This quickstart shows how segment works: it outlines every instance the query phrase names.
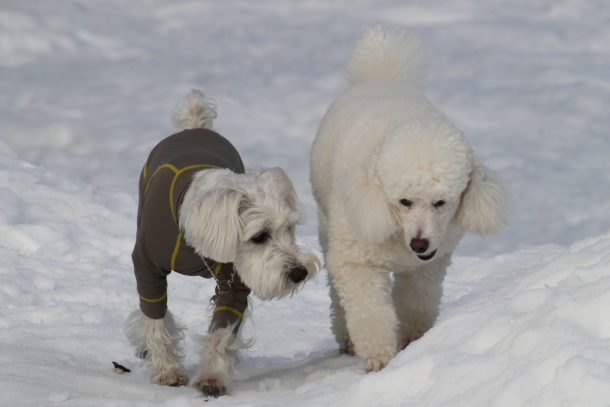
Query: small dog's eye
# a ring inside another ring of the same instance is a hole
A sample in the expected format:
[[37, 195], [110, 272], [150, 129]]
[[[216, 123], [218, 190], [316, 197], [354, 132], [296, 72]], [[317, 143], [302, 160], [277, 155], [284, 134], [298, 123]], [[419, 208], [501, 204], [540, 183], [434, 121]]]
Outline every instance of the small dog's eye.
[[443, 206], [445, 203], [445, 201], [441, 200], [434, 202], [433, 205], [436, 209], [437, 208]]
[[401, 204], [406, 207], [412, 207], [410, 206], [414, 203], [413, 202], [407, 199], [401, 199], [400, 201], [400, 205]]
[[262, 244], [266, 243], [270, 236], [268, 232], [266, 231], [262, 231], [253, 236], [249, 239], [251, 243], [258, 244]]

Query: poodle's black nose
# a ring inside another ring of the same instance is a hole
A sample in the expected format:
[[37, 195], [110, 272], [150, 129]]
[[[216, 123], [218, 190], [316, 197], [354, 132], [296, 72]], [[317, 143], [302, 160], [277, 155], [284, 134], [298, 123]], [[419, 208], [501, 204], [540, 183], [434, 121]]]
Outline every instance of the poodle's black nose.
[[415, 253], [420, 253], [418, 254], [424, 253], [428, 250], [429, 246], [429, 241], [425, 239], [415, 238], [410, 241], [410, 246]]
[[294, 283], [296, 284], [301, 282], [307, 277], [308, 273], [307, 269], [301, 266], [296, 266], [289, 270], [288, 275], [289, 279]]

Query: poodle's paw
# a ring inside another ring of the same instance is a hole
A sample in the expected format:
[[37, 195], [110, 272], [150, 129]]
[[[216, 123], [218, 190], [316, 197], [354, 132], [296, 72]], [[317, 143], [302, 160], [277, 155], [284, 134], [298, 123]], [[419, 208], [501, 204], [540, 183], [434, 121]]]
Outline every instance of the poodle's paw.
[[408, 339], [403, 340], [399, 341], [398, 348], [399, 353], [401, 351], [402, 351], [407, 348], [407, 347], [412, 341]]
[[227, 394], [227, 388], [225, 384], [221, 381], [213, 378], [203, 378], [199, 379], [195, 379], [190, 385], [202, 392], [204, 396], [208, 397], [212, 397], [216, 398]]
[[422, 334], [418, 334], [420, 335], [415, 335], [409, 336], [402, 338], [399, 342], [398, 350], [401, 351], [405, 349], [409, 345], [419, 339], [424, 335]]
[[395, 346], [388, 348], [384, 351], [380, 351], [374, 352], [363, 358], [365, 362], [365, 369], [366, 373], [375, 372], [379, 371], [386, 367], [396, 354], [396, 350]]
[[422, 337], [430, 328], [428, 325], [424, 327], [416, 327], [412, 326], [411, 329], [400, 332], [398, 336], [399, 337], [398, 342], [398, 351], [404, 350], [408, 346], [414, 342]]
[[156, 376], [153, 380], [156, 384], [173, 387], [177, 387], [184, 386], [187, 381], [187, 377], [185, 371], [181, 369], [179, 370], [171, 370], [167, 372], [162, 373]]
[[339, 347], [339, 351], [343, 356], [343, 354], [351, 356], [355, 356], [356, 354], [353, 343], [350, 339], [341, 342]]
[[381, 357], [369, 358], [365, 360], [365, 373], [375, 372], [379, 371], [386, 367], [392, 358], [387, 356]]

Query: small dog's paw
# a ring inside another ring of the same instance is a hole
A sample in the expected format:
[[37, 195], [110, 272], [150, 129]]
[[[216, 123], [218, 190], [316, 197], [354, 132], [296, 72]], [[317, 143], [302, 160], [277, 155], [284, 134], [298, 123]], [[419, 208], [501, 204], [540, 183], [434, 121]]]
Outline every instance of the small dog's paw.
[[157, 384], [162, 385], [173, 387], [178, 387], [183, 386], [187, 383], [187, 378], [186, 374], [182, 371], [171, 371], [166, 373], [165, 373], [158, 376], [155, 381]]
[[347, 339], [340, 344], [339, 350], [340, 354], [345, 354], [351, 356], [355, 356], [356, 354], [353, 343], [350, 339]]
[[221, 381], [211, 378], [197, 380], [190, 385], [202, 392], [204, 396], [209, 397], [214, 397], [216, 398], [227, 394], [227, 389], [225, 385]]

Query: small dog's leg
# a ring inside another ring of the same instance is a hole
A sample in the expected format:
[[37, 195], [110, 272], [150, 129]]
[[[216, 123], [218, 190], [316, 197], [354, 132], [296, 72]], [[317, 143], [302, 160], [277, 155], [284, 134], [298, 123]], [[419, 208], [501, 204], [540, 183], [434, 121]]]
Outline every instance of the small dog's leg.
[[420, 267], [412, 273], [395, 273], [395, 282], [392, 294], [395, 308], [399, 321], [398, 342], [399, 350], [406, 348], [410, 343], [422, 337], [433, 325], [439, 313], [439, 307], [442, 295], [442, 285], [450, 259], [450, 255], [431, 264], [427, 264]]
[[162, 319], [152, 319], [145, 316], [141, 310], [135, 310], [127, 319], [125, 325], [125, 333], [135, 350], [136, 356], [149, 360], [150, 364], [151, 381], [157, 384], [171, 386], [182, 386], [187, 382], [186, 374], [181, 363], [182, 357], [181, 342], [183, 338], [183, 328], [179, 327], [171, 313], [167, 312], [166, 316]]
[[218, 397], [226, 394], [229, 378], [240, 355], [240, 350], [249, 345], [235, 337], [234, 326], [228, 327], [215, 329], [207, 335], [201, 338], [202, 342], [201, 360], [198, 369], [197, 375], [191, 380], [190, 385], [202, 392], [205, 396]]
[[331, 329], [339, 346], [339, 350], [340, 354], [346, 354], [351, 356], [355, 356], [354, 346], [350, 338], [345, 317], [345, 312], [340, 303], [340, 299], [332, 282], [332, 278], [328, 274], [328, 280], [331, 302]]
[[390, 293], [391, 281], [389, 272], [379, 271], [355, 264], [334, 264], [328, 262], [334, 285], [341, 300], [341, 304], [344, 308], [349, 336], [353, 342], [355, 351], [365, 362], [365, 370], [369, 372], [382, 370], [397, 353], [397, 331], [398, 321], [393, 308]]

